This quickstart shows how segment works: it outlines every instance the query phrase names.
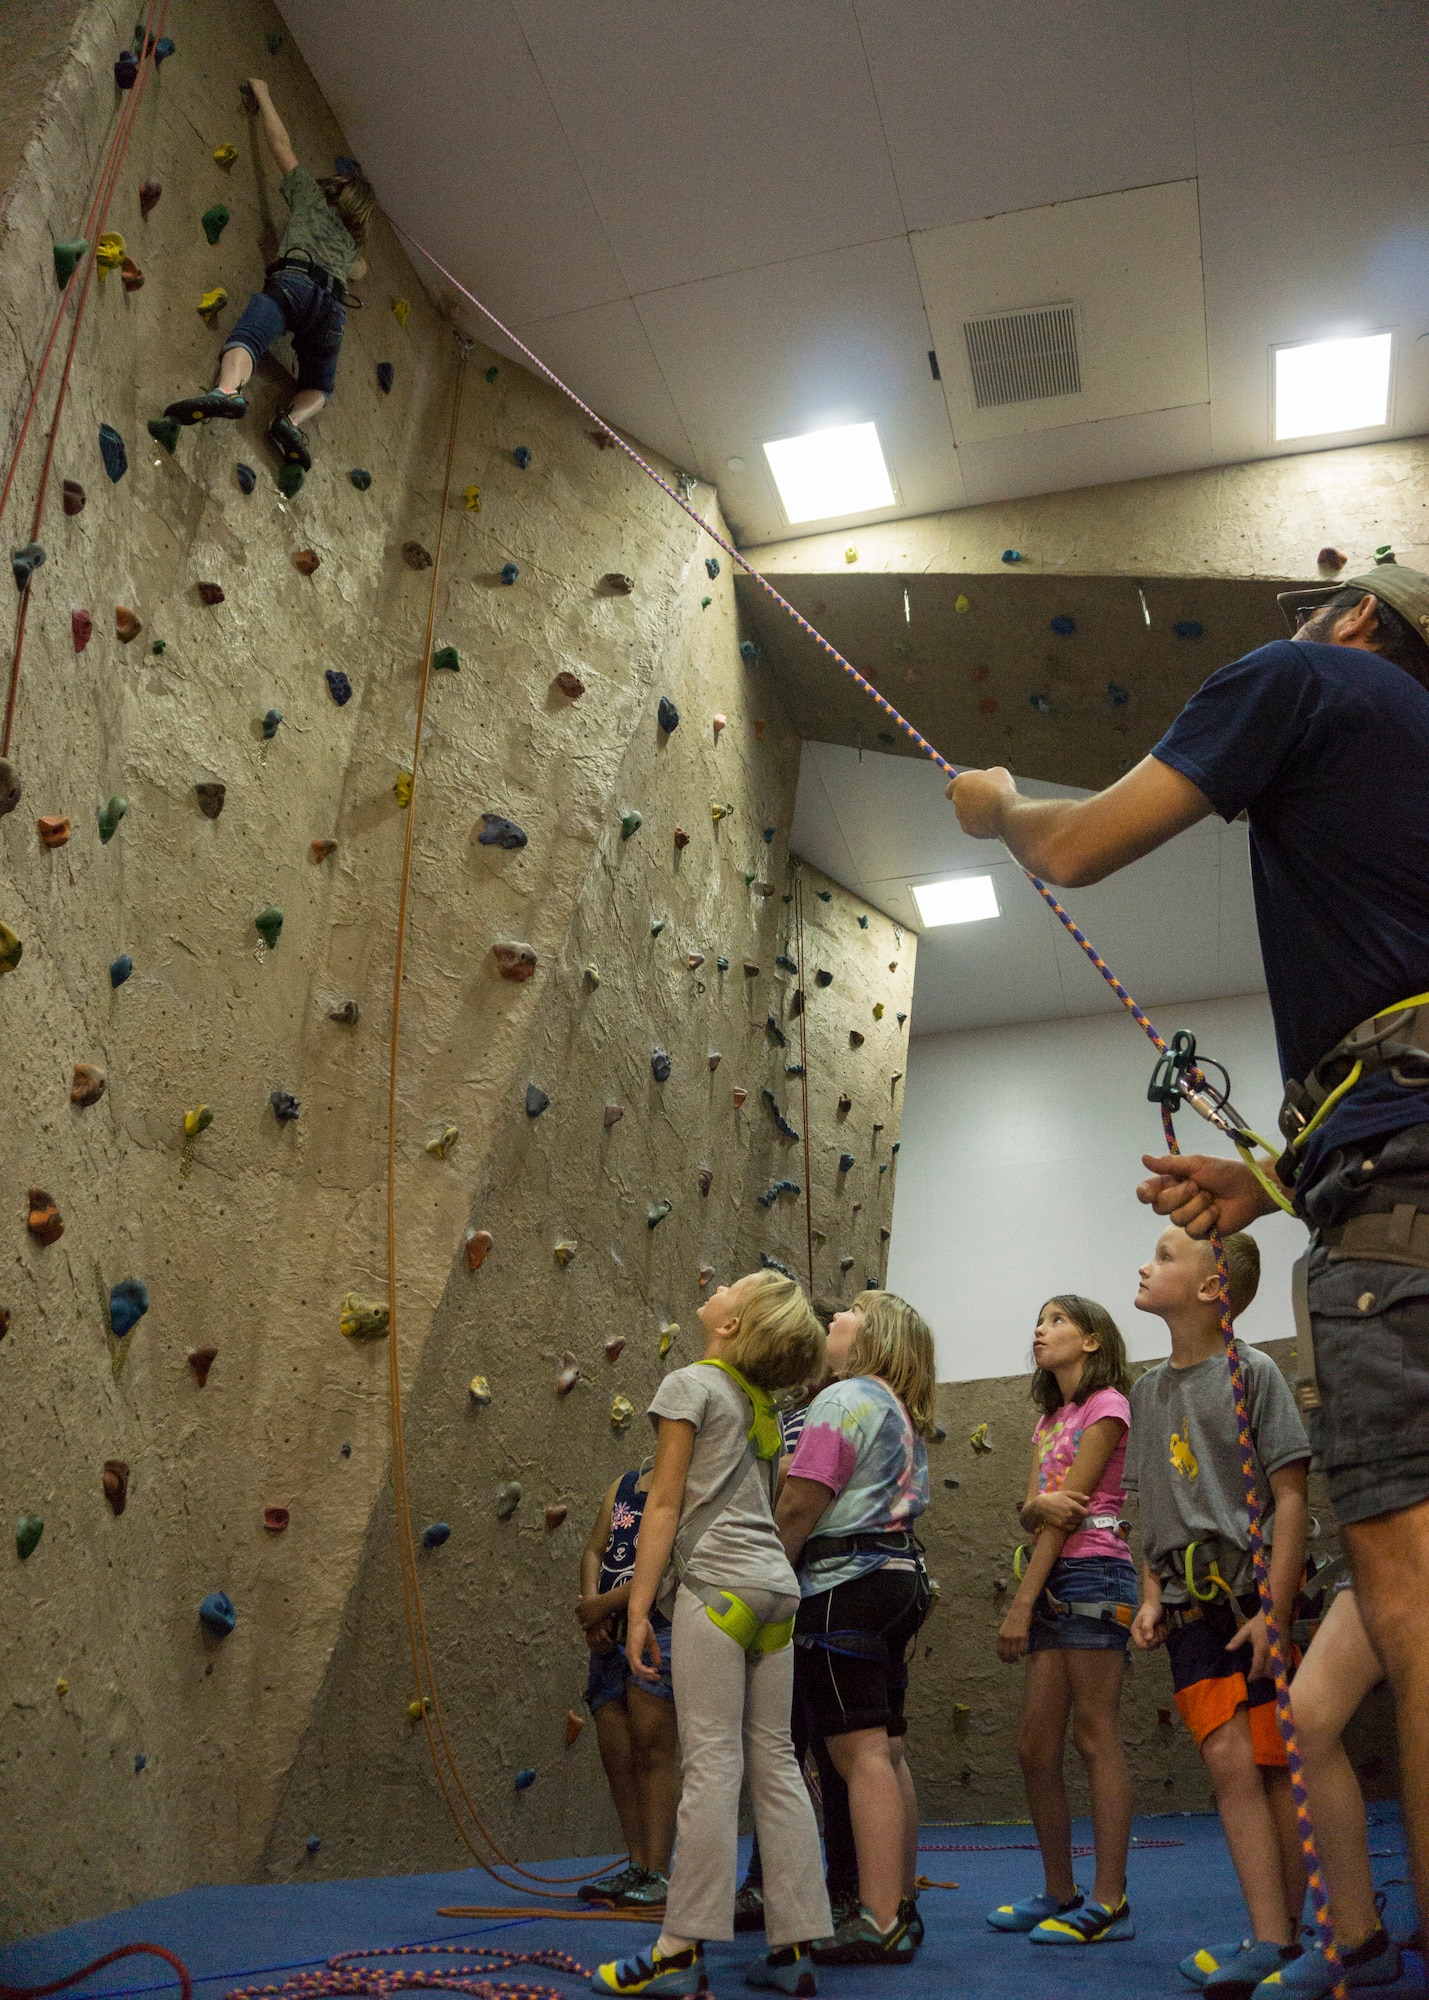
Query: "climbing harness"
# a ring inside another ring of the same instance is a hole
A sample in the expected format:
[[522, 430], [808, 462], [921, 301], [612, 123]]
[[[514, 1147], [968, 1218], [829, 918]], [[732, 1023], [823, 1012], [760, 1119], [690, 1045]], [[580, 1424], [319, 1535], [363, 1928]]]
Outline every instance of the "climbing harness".
[[1304, 1145], [1346, 1095], [1364, 1078], [1387, 1070], [1401, 1088], [1429, 1087], [1429, 993], [1423, 993], [1380, 1010], [1357, 1026], [1314, 1065], [1304, 1083], [1288, 1079], [1278, 1121], [1281, 1134], [1288, 1142], [1277, 1163], [1277, 1175], [1290, 1186], [1299, 1173]]
[[[1278, 1179], [1271, 1178], [1253, 1152], [1254, 1146], [1270, 1157], [1277, 1149], [1246, 1124], [1229, 1101], [1230, 1078], [1223, 1066], [1210, 1057], [1198, 1056], [1195, 1035], [1187, 1030], [1177, 1031], [1156, 1062], [1147, 1092], [1147, 1100], [1160, 1106], [1164, 1118], [1185, 1103], [1232, 1141], [1242, 1161], [1279, 1209], [1293, 1215], [1293, 1204]], [[1223, 1080], [1222, 1087], [1214, 1087], [1205, 1075], [1203, 1066], [1218, 1070]]]
[[[1057, 1599], [1048, 1585], [1043, 1588], [1034, 1605], [1032, 1615], [1034, 1619], [1045, 1620], [1077, 1616], [1102, 1624], [1129, 1628], [1135, 1616], [1135, 1608], [1117, 1600], [1072, 1601]], [[1129, 1537], [1131, 1522], [1115, 1514], [1099, 1514], [1086, 1516], [1075, 1531], [1096, 1530], [1117, 1533], [1124, 1541]], [[1021, 1581], [1033, 1544], [1021, 1543], [1014, 1550], [1012, 1564], [1014, 1578]]]
[[[780, 1621], [761, 1621], [749, 1605], [731, 1591], [709, 1587], [687, 1578], [684, 1585], [703, 1601], [710, 1621], [732, 1639], [748, 1655], [759, 1655], [783, 1650], [789, 1646], [794, 1636], [794, 1614]], [[723, 1611], [716, 1608], [722, 1603], [726, 1607]]]

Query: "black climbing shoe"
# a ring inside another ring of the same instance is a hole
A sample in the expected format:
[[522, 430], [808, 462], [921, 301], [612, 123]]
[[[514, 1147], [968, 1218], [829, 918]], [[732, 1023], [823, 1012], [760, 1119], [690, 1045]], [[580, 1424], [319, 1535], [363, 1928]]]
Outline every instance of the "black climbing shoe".
[[311, 469], [312, 460], [301, 431], [285, 412], [274, 418], [267, 431], [267, 438], [284, 462], [299, 465], [305, 472]]
[[881, 1931], [865, 1908], [860, 1907], [855, 1917], [840, 1924], [831, 1939], [815, 1941], [810, 1954], [818, 1965], [872, 1964], [905, 1965], [912, 1962], [917, 1949], [904, 1918], [898, 1917], [888, 1932]]
[[214, 389], [181, 399], [167, 406], [164, 414], [186, 425], [192, 425], [214, 418], [240, 419], [246, 415], [248, 405], [240, 392], [230, 394]]

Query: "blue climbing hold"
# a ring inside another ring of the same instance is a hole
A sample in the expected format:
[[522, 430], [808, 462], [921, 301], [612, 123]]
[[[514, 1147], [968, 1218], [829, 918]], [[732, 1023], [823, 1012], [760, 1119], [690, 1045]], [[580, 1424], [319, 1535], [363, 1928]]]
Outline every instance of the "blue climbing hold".
[[854, 1154], [848, 1152], [842, 1152], [839, 1158], [839, 1172], [846, 1173], [852, 1170], [856, 1163]]
[[232, 1633], [236, 1624], [236, 1610], [228, 1594], [223, 1591], [215, 1591], [204, 1597], [199, 1608], [199, 1617], [205, 1627], [219, 1637], [225, 1637]]
[[477, 835], [478, 843], [487, 846], [498, 846], [507, 851], [515, 851], [526, 847], [528, 840], [525, 830], [513, 820], [491, 812], [483, 812], [482, 817], [482, 829]]
[[133, 972], [133, 963], [131, 955], [124, 953], [110, 964], [109, 973], [112, 988], [117, 988], [127, 981]]
[[549, 1107], [550, 1101], [548, 1094], [532, 1081], [527, 1086], [525, 1094], [525, 1110], [529, 1119], [536, 1119]]
[[529, 448], [525, 446], [519, 446], [513, 450], [512, 457], [514, 464], [521, 470], [527, 469], [532, 461], [532, 454]]
[[781, 1111], [772, 1092], [766, 1087], [761, 1090], [761, 1097], [769, 1107], [775, 1123], [782, 1135], [793, 1140], [798, 1140], [801, 1135], [792, 1125]]
[[353, 468], [349, 473], [349, 479], [354, 488], [360, 491], [369, 490], [372, 484], [372, 476], [370, 472], [362, 468]]
[[662, 695], [659, 699], [658, 708], [658, 722], [660, 730], [669, 735], [679, 726], [680, 716], [678, 708], [667, 696]]
[[276, 1087], [270, 1093], [270, 1104], [276, 1120], [281, 1123], [296, 1121], [300, 1114], [301, 1101], [291, 1093]]
[[718, 558], [711, 556], [705, 559], [705, 566], [708, 577], [712, 580], [719, 576], [721, 566]]
[[1051, 713], [1053, 705], [1050, 696], [1041, 692], [1035, 692], [1029, 698], [1029, 703], [1038, 713]]
[[515, 1772], [514, 1783], [515, 1790], [523, 1790], [530, 1788], [536, 1780], [537, 1774], [535, 1767], [525, 1767]]
[[762, 830], [764, 841], [766, 845], [772, 845], [776, 832], [776, 828], [772, 827], [767, 827]]
[[719, 955], [716, 960], [717, 971], [726, 972], [730, 969], [730, 962], [727, 956]]
[[116, 483], [124, 476], [128, 465], [126, 447], [120, 433], [109, 425], [102, 423], [99, 428], [99, 447], [105, 470], [112, 483]]
[[135, 1752], [133, 1760], [133, 1770], [136, 1775], [140, 1774], [146, 1768], [147, 1758], [144, 1752]]
[[390, 362], [378, 362], [376, 366], [376, 377], [379, 387], [383, 393], [390, 393], [394, 379], [394, 365]]
[[668, 1082], [672, 1071], [671, 1059], [668, 1053], [657, 1045], [652, 1051], [651, 1068], [654, 1079], [661, 1084]]
[[1191, 640], [1202, 638], [1204, 629], [1200, 622], [1192, 620], [1183, 620], [1175, 623], [1172, 628], [1175, 635], [1180, 639]]
[[264, 715], [261, 722], [261, 726], [263, 737], [268, 740], [273, 740], [283, 720], [283, 712], [272, 707]]
[[505, 586], [511, 586], [518, 580], [520, 572], [518, 565], [514, 562], [509, 561], [504, 564], [500, 573], [500, 581]]
[[120, 52], [113, 66], [113, 74], [116, 87], [123, 92], [132, 89], [138, 77], [139, 67], [138, 60], [132, 50], [125, 49]]
[[1050, 620], [1050, 629], [1061, 636], [1069, 636], [1076, 631], [1076, 620], [1067, 614], [1059, 614]]
[[1119, 709], [1127, 706], [1130, 700], [1130, 690], [1114, 682], [1108, 682], [1106, 690], [1106, 697], [1109, 708]]
[[788, 955], [782, 952], [776, 955], [775, 962], [776, 966], [793, 974], [797, 975], [799, 969], [797, 963]]
[[891, 1149], [891, 1154], [895, 1156], [899, 1153], [901, 1146], [901, 1140], [892, 1145]]
[[749, 639], [744, 639], [740, 644], [739, 650], [742, 658], [748, 661], [753, 659], [759, 655], [761, 649], [755, 642]]
[[153, 53], [156, 66], [161, 64], [176, 52], [176, 43], [173, 37], [162, 36], [153, 44]]
[[816, 891], [818, 899], [827, 903], [832, 900], [832, 892], [826, 891]]
[[334, 157], [334, 173], [339, 176], [346, 177], [358, 177], [362, 175], [362, 170], [358, 161], [351, 156], [339, 155]]
[[[766, 1208], [771, 1207], [781, 1194], [788, 1193], [797, 1196], [801, 1191], [800, 1184], [788, 1179], [772, 1181], [763, 1194], [756, 1198], [759, 1205]], [[771, 1268], [786, 1269], [783, 1265], [776, 1264], [773, 1259], [765, 1259], [766, 1265]]]
[[1015, 549], [1009, 548], [1002, 551], [1001, 560], [1004, 564], [1019, 564], [1023, 559], [1022, 553]]
[[861, 915], [857, 918], [859, 929], [867, 930], [869, 926], [869, 919], [867, 915]]
[[441, 1546], [449, 1539], [452, 1531], [450, 1525], [442, 1520], [431, 1524], [423, 1531], [422, 1546], [427, 1549], [433, 1549]]
[[345, 705], [351, 698], [353, 690], [348, 674], [341, 670], [327, 669], [324, 673], [330, 695], [335, 703], [339, 706]]
[[33, 542], [12, 552], [12, 568], [17, 589], [23, 593], [27, 586], [34, 571], [46, 561], [46, 551], [41, 543]]
[[245, 494], [251, 494], [255, 489], [257, 481], [257, 475], [255, 469], [243, 462], [239, 462], [235, 467], [237, 480], [241, 490]]
[[763, 1268], [775, 1270], [786, 1277], [798, 1283], [797, 1275], [787, 1263], [761, 1250], [760, 1261]]
[[815, 974], [815, 984], [821, 988], [828, 988], [833, 982], [834, 974], [825, 968], [818, 968]]
[[320, 1851], [322, 1843], [320, 1837], [315, 1834], [310, 1834], [305, 1840], [305, 1850], [310, 1855], [315, 1855]]
[[124, 1337], [149, 1310], [150, 1300], [147, 1288], [142, 1281], [130, 1278], [120, 1282], [111, 1288], [109, 1299], [110, 1328], [116, 1337]]

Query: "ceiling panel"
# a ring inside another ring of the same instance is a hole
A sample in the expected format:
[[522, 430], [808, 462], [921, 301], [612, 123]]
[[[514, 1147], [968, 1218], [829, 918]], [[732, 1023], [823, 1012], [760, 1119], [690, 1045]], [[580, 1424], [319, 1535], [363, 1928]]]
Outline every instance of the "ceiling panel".
[[[908, 241], [896, 238], [645, 295], [635, 303], [696, 451], [698, 470], [720, 484], [722, 500], [742, 540], [757, 540], [788, 532], [762, 454], [762, 442], [839, 422], [875, 420], [902, 500], [899, 511], [920, 512], [964, 504], [944, 399], [928, 365], [929, 335]], [[743, 458], [746, 470], [736, 478], [726, 467], [730, 456]]]
[[517, 327], [518, 335], [557, 373], [563, 376], [598, 413], [636, 443], [652, 446], [679, 465], [689, 465], [695, 454], [633, 302], [621, 300]]
[[1008, 0], [994, 8], [980, 0], [854, 0], [909, 229], [922, 230], [1115, 190], [1186, 178], [1195, 173], [1189, 68], [1181, 0], [1098, 0], [1094, 6], [1071, 6], [1064, 0]]
[[571, 6], [568, 0], [515, 0], [515, 6], [633, 292], [637, 293], [898, 233], [904, 226], [874, 97], [849, 0], [623, 0], [623, 4]]
[[1211, 444], [1211, 417], [1209, 401], [1197, 405], [1116, 418], [961, 446], [959, 460], [969, 505], [1075, 489], [1079, 487], [1187, 470], [1209, 463]]

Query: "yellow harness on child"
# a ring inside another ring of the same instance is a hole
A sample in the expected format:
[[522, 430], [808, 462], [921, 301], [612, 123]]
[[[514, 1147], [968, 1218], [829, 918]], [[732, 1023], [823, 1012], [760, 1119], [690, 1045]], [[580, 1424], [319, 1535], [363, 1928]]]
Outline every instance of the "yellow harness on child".
[[[715, 1493], [694, 1512], [676, 1542], [675, 1565], [679, 1580], [704, 1602], [707, 1617], [749, 1655], [773, 1653], [791, 1645], [795, 1618], [764, 1623], [742, 1599], [729, 1590], [702, 1584], [685, 1573], [697, 1542], [729, 1504], [751, 1465], [756, 1463], [775, 1468], [784, 1447], [774, 1399], [723, 1358], [705, 1357], [698, 1364], [720, 1368], [748, 1398], [754, 1413], [743, 1456]], [[687, 1530], [699, 1522], [693, 1536]]]

